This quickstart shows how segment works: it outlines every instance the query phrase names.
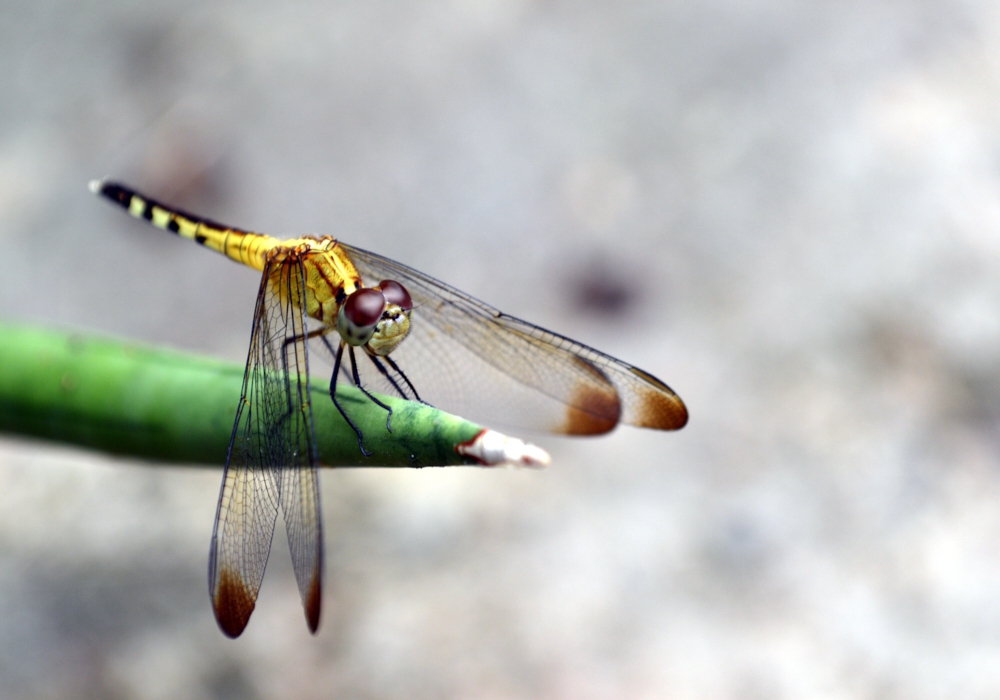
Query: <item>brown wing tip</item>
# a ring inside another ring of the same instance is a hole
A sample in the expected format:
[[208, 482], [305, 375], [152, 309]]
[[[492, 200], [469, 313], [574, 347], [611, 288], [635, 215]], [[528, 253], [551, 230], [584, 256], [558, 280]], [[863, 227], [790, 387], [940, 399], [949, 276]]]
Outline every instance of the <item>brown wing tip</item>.
[[620, 403], [616, 394], [612, 397], [605, 393], [592, 390], [578, 393], [575, 402], [585, 408], [579, 408], [575, 406], [568, 406], [565, 415], [565, 420], [561, 427], [559, 432], [569, 435], [597, 435], [606, 433], [614, 429], [618, 425], [620, 414]]
[[304, 609], [308, 627], [312, 634], [316, 634], [319, 626], [321, 610], [321, 582], [318, 570], [313, 577], [307, 594], [303, 600]]
[[220, 570], [219, 579], [212, 602], [216, 619], [222, 631], [231, 638], [236, 638], [244, 631], [255, 606], [255, 598], [245, 585], [238, 573], [227, 568]]
[[637, 368], [632, 368], [633, 373], [640, 377], [649, 385], [640, 390], [640, 400], [636, 409], [636, 414], [631, 423], [639, 427], [663, 430], [677, 430], [683, 428], [688, 422], [688, 412], [686, 406], [673, 390], [655, 377]]
[[639, 408], [639, 412], [635, 426], [663, 430], [679, 430], [687, 424], [689, 416], [686, 407], [679, 397], [650, 392], [644, 396]]
[[621, 401], [617, 391], [601, 370], [590, 362], [577, 356], [576, 363], [589, 374], [594, 381], [580, 383], [573, 392], [566, 409], [565, 420], [558, 432], [570, 435], [594, 435], [606, 433], [614, 429], [620, 420], [622, 410]]

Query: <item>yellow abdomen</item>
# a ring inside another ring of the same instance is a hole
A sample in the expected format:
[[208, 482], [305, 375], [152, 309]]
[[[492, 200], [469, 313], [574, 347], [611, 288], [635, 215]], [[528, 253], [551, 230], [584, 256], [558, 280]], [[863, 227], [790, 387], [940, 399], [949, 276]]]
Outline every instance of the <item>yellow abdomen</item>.
[[[340, 304], [362, 284], [353, 262], [332, 237], [280, 240], [271, 236], [230, 227], [164, 205], [118, 183], [95, 181], [91, 183], [91, 189], [122, 206], [134, 217], [146, 220], [155, 226], [196, 242], [223, 254], [235, 261], [262, 272], [268, 261], [283, 263], [295, 259], [302, 264], [305, 275], [305, 310], [307, 315], [335, 327]], [[286, 296], [276, 289], [282, 297]]]

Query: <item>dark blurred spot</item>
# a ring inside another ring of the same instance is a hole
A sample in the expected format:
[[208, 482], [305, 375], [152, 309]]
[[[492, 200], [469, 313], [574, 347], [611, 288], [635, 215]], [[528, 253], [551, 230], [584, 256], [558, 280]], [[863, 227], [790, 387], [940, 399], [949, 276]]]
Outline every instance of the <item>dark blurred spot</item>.
[[[211, 137], [201, 133], [195, 128], [182, 124], [165, 125], [157, 131], [142, 166], [141, 187], [152, 196], [170, 205], [214, 220], [222, 216], [218, 213], [228, 198], [230, 178], [222, 155], [223, 147]], [[250, 226], [237, 222], [224, 222], [236, 226]]]
[[571, 302], [574, 307], [586, 313], [609, 318], [625, 316], [633, 312], [641, 300], [639, 290], [634, 274], [627, 271], [626, 266], [600, 259], [583, 264], [579, 270], [568, 277], [568, 288]]
[[625, 310], [632, 304], [634, 297], [634, 291], [621, 279], [603, 275], [595, 275], [584, 280], [578, 290], [578, 302], [580, 306], [588, 310], [604, 314], [617, 314]]
[[938, 364], [937, 352], [924, 330], [900, 318], [884, 317], [869, 318], [865, 331], [865, 345], [868, 359], [875, 371], [881, 374], [907, 368], [915, 367], [925, 370], [930, 365]]

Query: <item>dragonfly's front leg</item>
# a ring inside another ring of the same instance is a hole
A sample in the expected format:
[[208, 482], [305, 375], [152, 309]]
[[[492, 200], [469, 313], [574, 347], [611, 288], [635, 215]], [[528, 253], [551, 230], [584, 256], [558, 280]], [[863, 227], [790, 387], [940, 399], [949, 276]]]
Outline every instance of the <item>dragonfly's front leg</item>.
[[[335, 354], [335, 361], [329, 389], [330, 396], [335, 406], [350, 426], [356, 433], [358, 437], [360, 451], [366, 457], [370, 457], [373, 453], [366, 450], [363, 444], [363, 435], [361, 431], [337, 400], [336, 393], [337, 377], [339, 373], [343, 355], [344, 343], [341, 343]], [[323, 340], [332, 351], [329, 343], [324, 336]]]
[[[350, 346], [349, 350], [352, 372], [354, 381], [358, 388], [373, 402], [384, 409], [388, 412], [387, 417], [386, 426], [388, 431], [392, 432], [391, 426], [392, 408], [377, 399], [368, 391], [362, 386], [359, 375], [353, 346]], [[337, 376], [335, 371], [334, 376]]]
[[[390, 356], [386, 355], [383, 358], [392, 368], [395, 372], [401, 376], [411, 391], [416, 401], [425, 405], [430, 405], [421, 398], [412, 383], [406, 375], [392, 359]], [[376, 361], [376, 366], [380, 368], [378, 369], [388, 376], [388, 373]]]
[[[369, 354], [368, 356], [377, 369], [403, 399], [409, 400], [409, 395], [404, 391], [396, 380], [381, 363], [377, 356]], [[403, 377], [407, 382], [409, 384], [404, 375]], [[412, 395], [416, 396], [415, 391]], [[418, 396], [416, 400], [420, 400]]]

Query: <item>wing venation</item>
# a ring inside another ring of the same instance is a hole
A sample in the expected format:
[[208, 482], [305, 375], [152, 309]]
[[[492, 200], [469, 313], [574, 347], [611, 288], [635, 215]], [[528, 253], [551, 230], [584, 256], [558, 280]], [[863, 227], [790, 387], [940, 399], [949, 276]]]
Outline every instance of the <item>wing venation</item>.
[[[470, 397], [480, 398], [470, 410], [509, 425], [568, 434], [598, 434], [611, 430], [620, 422], [641, 427], [668, 430], [680, 429], [687, 422], [687, 411], [682, 401], [666, 384], [643, 371], [592, 348], [509, 315], [423, 273], [379, 255], [340, 243], [368, 285], [392, 278], [406, 286], [414, 302], [410, 335], [393, 354], [420, 393], [437, 391], [444, 398], [439, 405], [431, 398], [421, 396], [444, 410], [463, 408]], [[513, 379], [520, 387], [497, 391], [490, 375]]]
[[234, 638], [242, 632], [254, 608], [268, 558], [278, 511], [283, 512], [297, 580], [311, 631], [317, 630], [322, 572], [322, 532], [316, 448], [308, 380], [308, 354], [306, 336], [304, 268], [301, 260], [287, 251], [275, 251], [265, 266], [255, 308], [252, 338], [213, 531], [209, 568], [209, 588], [217, 621], [225, 633]]

